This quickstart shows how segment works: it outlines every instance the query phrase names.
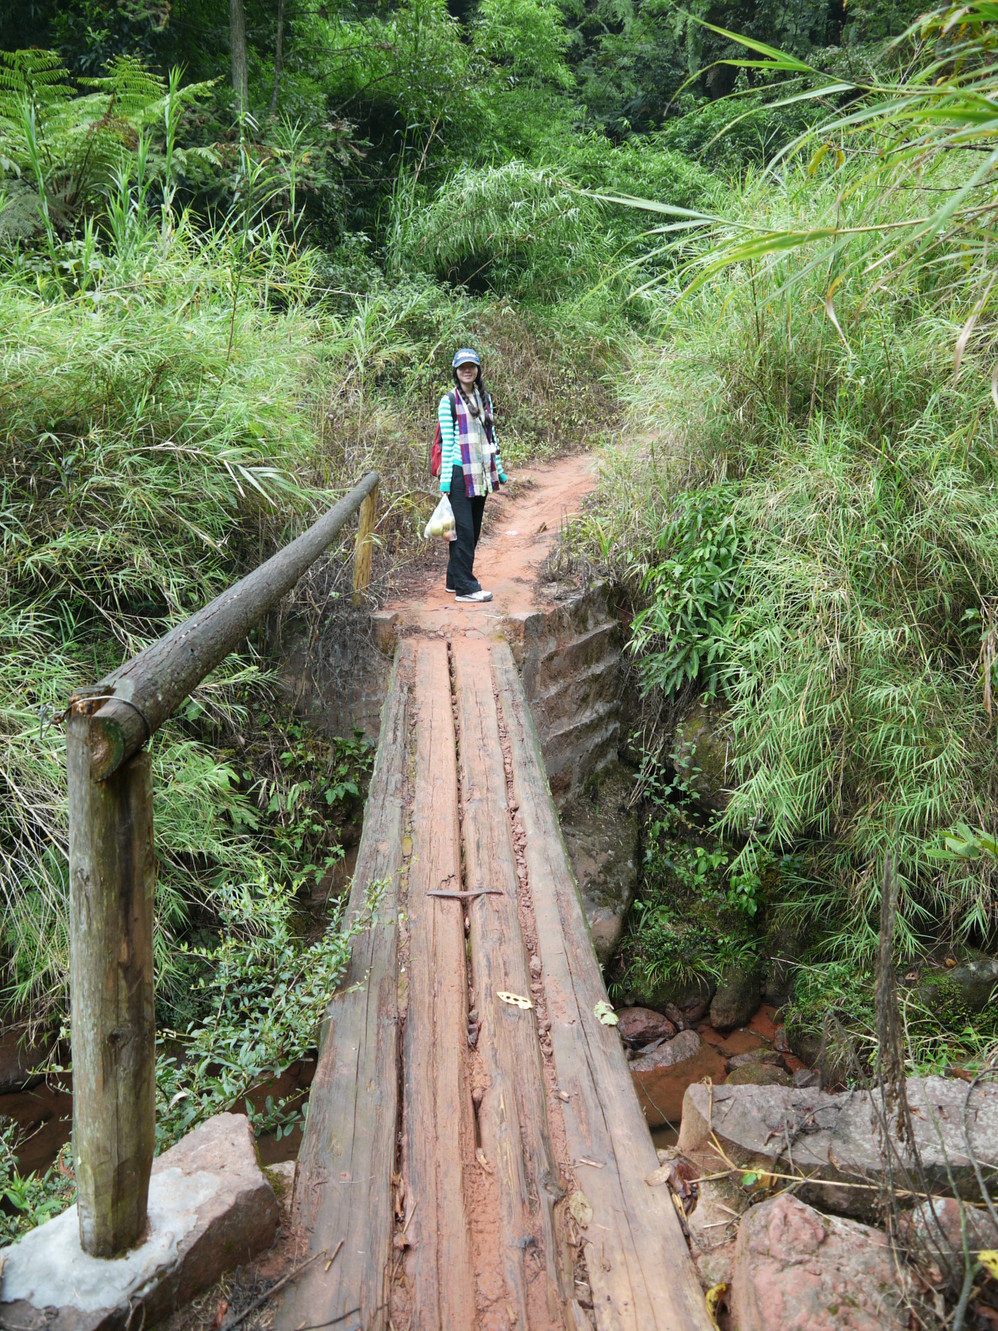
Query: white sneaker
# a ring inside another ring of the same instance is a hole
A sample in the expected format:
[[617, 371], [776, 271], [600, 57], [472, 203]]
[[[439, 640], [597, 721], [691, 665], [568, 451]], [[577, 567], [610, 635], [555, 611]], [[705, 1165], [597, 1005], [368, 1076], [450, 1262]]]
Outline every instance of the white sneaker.
[[456, 601], [461, 602], [465, 602], [478, 603], [491, 601], [493, 597], [492, 592], [482, 589], [477, 591], [465, 594], [456, 594]]

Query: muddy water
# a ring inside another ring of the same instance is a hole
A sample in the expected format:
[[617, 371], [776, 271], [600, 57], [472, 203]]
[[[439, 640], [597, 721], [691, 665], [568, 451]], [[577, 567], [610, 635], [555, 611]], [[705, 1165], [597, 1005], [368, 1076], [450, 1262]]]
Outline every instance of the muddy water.
[[[28, 1090], [0, 1095], [0, 1117], [12, 1118], [21, 1128], [18, 1167], [21, 1174], [46, 1170], [55, 1160], [62, 1146], [70, 1140], [72, 1121], [71, 1077], [63, 1073], [59, 1085], [48, 1085], [43, 1082]], [[269, 1096], [275, 1104], [283, 1097], [287, 1097], [289, 1110], [299, 1109], [307, 1098], [315, 1068], [315, 1060], [309, 1059], [292, 1064], [280, 1078], [271, 1080], [251, 1092], [249, 1098], [255, 1109], [262, 1111]], [[256, 1141], [261, 1165], [267, 1166], [283, 1161], [296, 1159], [301, 1142], [302, 1128], [300, 1119], [291, 1132], [278, 1138], [275, 1133], [262, 1134]], [[232, 1112], [245, 1112], [243, 1102], [239, 1102]]]
[[714, 1030], [706, 1020], [695, 1027], [702, 1043], [696, 1055], [670, 1067], [665, 1067], [635, 1075], [634, 1081], [639, 1100], [647, 1118], [656, 1146], [674, 1145], [681, 1118], [683, 1097], [688, 1086], [708, 1078], [714, 1084], [721, 1084], [727, 1079], [727, 1060], [736, 1055], [759, 1049], [773, 1050], [775, 1036], [774, 1009], [765, 1004], [745, 1027], [723, 1034]]

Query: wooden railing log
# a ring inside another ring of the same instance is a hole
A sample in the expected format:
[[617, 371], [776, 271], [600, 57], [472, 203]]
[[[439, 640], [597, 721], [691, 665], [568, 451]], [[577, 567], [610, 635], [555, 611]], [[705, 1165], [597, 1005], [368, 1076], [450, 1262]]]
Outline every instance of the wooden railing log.
[[377, 489], [379, 475], [372, 471], [307, 531], [250, 574], [79, 697], [110, 694], [90, 719], [92, 776], [103, 781], [144, 744], [199, 682], [227, 655], [272, 606], [280, 600], [335, 537], [360, 504]]
[[73, 1139], [78, 1191], [78, 1213], [81, 1247], [92, 1257], [108, 1258], [138, 1243], [144, 1229], [155, 1133], [155, 1037], [152, 930], [156, 870], [153, 846], [151, 761], [148, 753], [137, 754], [104, 783], [91, 778], [89, 718], [79, 712], [68, 718], [67, 743], [70, 801], [70, 961], [73, 1085]]
[[353, 586], [353, 604], [359, 605], [370, 582], [373, 545], [373, 534], [376, 522], [378, 491], [376, 485], [364, 500], [361, 506], [355, 545]]
[[140, 1241], [145, 1226], [155, 1131], [155, 1046], [152, 925], [156, 873], [152, 834], [152, 788], [150, 758], [139, 749], [195, 687], [281, 599], [337, 535], [355, 510], [365, 503], [365, 546], [370, 547], [378, 473], [372, 472], [298, 538], [211, 603], [94, 686], [74, 692], [67, 708], [67, 771], [68, 775], [74, 1158], [78, 1185], [80, 1240], [84, 1251], [94, 1257], [114, 1257]]

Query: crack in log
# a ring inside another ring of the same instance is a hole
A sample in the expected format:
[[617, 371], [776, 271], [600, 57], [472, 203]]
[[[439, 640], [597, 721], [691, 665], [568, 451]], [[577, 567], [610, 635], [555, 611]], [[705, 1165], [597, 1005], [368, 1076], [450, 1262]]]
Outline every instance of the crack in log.
[[587, 1242], [568, 1212], [567, 1197], [579, 1187], [570, 1162], [562, 1105], [554, 1062], [550, 1018], [537, 939], [537, 929], [525, 852], [526, 834], [514, 789], [512, 746], [503, 709], [498, 681], [493, 666], [492, 683], [506, 788], [506, 803], [514, 851], [517, 879], [517, 907], [522, 935], [529, 959], [531, 996], [534, 1002], [539, 1046], [541, 1051], [546, 1105], [552, 1140], [556, 1145], [557, 1162], [560, 1178], [546, 1176], [540, 1179], [548, 1193], [556, 1199], [554, 1214], [562, 1270], [572, 1272], [566, 1287], [573, 1290], [578, 1325], [596, 1326], [585, 1250]]

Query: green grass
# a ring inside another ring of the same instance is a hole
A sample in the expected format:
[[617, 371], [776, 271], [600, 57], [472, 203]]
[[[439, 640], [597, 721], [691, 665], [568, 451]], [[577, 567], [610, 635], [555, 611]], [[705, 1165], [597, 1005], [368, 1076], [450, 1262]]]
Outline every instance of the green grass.
[[[816, 245], [721, 268], [682, 303], [663, 305], [665, 342], [645, 349], [631, 392], [631, 436], [644, 446], [628, 464], [613, 460], [603, 502], [579, 525], [575, 542], [624, 581], [648, 611], [641, 648], [648, 687], [714, 682], [727, 707], [738, 783], [722, 829], [742, 843], [741, 862], [749, 868], [761, 852], [796, 852], [803, 869], [789, 902], [809, 928], [844, 954], [869, 957], [875, 938], [882, 863], [889, 849], [897, 853], [900, 890], [897, 945], [909, 956], [934, 937], [990, 939], [997, 923], [994, 865], [935, 861], [929, 853], [942, 831], [961, 821], [980, 828], [998, 824], [998, 751], [987, 699], [995, 681], [991, 641], [998, 560], [995, 417], [988, 386], [992, 359], [983, 333], [967, 343], [956, 380], [953, 349], [962, 324], [957, 260], [905, 268], [877, 284], [853, 254], [833, 297], [836, 327], [824, 307], [826, 272], [814, 268]], [[787, 167], [783, 182], [751, 181], [731, 203], [736, 216], [757, 226], [792, 230], [832, 207], [842, 180], [817, 181], [802, 168]], [[845, 219], [890, 225], [899, 202], [855, 190], [839, 203]], [[628, 493], [644, 496], [643, 513], [632, 514], [615, 485], [626, 465]], [[713, 558], [722, 535], [739, 553], [737, 571]]]

